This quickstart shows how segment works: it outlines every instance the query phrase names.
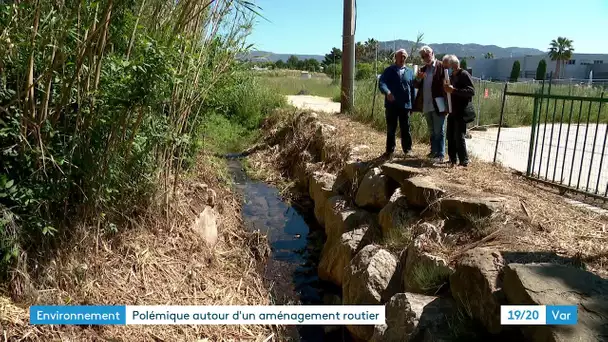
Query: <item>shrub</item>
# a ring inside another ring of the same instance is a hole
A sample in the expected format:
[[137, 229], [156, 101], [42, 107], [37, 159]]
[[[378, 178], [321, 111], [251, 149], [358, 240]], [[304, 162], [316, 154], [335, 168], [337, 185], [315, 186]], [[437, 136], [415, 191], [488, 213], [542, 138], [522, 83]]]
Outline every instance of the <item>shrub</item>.
[[[38, 251], [52, 242], [52, 235], [69, 236], [71, 223], [105, 215], [104, 223], [120, 219], [147, 205], [149, 198], [159, 187], [180, 176], [204, 146], [204, 132], [212, 129], [217, 141], [224, 139], [229, 142], [258, 124], [263, 113], [284, 101], [243, 72], [235, 56], [242, 53], [248, 19], [243, 19], [219, 33], [206, 28], [223, 26], [230, 19], [235, 6], [247, 6], [248, 2], [219, 2], [212, 8], [194, 0], [184, 0], [179, 3], [192, 11], [192, 16], [185, 17], [178, 11], [156, 11], [149, 2], [100, 0], [92, 2], [67, 2], [58, 8], [54, 2], [46, 1], [0, 4], [0, 24], [4, 27], [0, 44], [0, 106], [4, 109], [0, 121], [0, 149], [3, 154], [0, 176], [0, 252], [5, 266], [9, 265], [24, 246]], [[228, 122], [235, 122], [244, 127], [228, 131]], [[210, 16], [210, 10], [226, 14]]]
[[367, 63], [359, 63], [357, 66], [356, 70], [355, 79], [357, 80], [361, 80], [371, 78], [374, 76], [374, 72], [373, 67], [371, 64]]
[[520, 72], [520, 62], [516, 60], [517, 61], [514, 61], [512, 69], [510, 76], [510, 82], [517, 82]]
[[547, 68], [547, 64], [545, 60], [543, 59], [542, 58], [539, 62], [536, 73], [536, 75], [535, 79], [538, 80], [544, 80], [546, 76]]

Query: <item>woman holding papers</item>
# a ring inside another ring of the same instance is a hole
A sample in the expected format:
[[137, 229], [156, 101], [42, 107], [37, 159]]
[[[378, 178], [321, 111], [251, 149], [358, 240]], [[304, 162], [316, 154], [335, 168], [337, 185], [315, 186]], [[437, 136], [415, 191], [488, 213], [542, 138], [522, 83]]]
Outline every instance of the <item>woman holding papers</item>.
[[450, 70], [449, 75], [449, 82], [445, 83], [444, 88], [445, 92], [451, 97], [451, 112], [448, 117], [447, 124], [448, 156], [453, 167], [459, 160], [459, 165], [466, 167], [469, 163], [465, 138], [467, 122], [474, 113], [471, 100], [475, 93], [475, 91], [471, 76], [467, 71], [460, 68], [460, 63], [458, 59], [455, 55], [446, 55], [443, 59], [443, 67]]

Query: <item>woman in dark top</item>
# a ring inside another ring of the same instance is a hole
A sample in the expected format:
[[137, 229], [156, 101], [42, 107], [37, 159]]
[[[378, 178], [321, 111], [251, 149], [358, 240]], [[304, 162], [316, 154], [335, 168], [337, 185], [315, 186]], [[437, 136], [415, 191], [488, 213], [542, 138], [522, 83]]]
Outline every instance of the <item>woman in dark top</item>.
[[471, 76], [467, 71], [460, 68], [460, 63], [458, 59], [455, 55], [446, 55], [443, 59], [443, 67], [450, 70], [450, 84], [445, 83], [444, 87], [446, 92], [451, 95], [452, 106], [452, 110], [447, 119], [447, 131], [448, 153], [451, 164], [455, 166], [459, 160], [459, 165], [466, 167], [469, 163], [468, 153], [467, 153], [465, 137], [466, 133], [465, 110], [472, 100], [475, 92]]

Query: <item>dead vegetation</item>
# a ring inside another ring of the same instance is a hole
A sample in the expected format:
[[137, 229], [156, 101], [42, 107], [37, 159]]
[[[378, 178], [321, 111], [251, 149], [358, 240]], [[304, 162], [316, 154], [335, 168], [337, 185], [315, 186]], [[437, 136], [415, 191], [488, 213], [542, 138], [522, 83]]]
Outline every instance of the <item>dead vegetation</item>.
[[[102, 340], [125, 341], [262, 341], [275, 333], [275, 341], [281, 332], [269, 326], [116, 326], [99, 327], [55, 326], [30, 326], [27, 307], [32, 304], [137, 305], [270, 305], [270, 296], [258, 271], [260, 265], [268, 255], [268, 244], [264, 236], [243, 231], [240, 215], [240, 204], [234, 193], [224, 185], [209, 161], [200, 162], [195, 178], [180, 183], [167, 213], [156, 208], [132, 223], [132, 227], [113, 233], [105, 232], [97, 227], [82, 227], [73, 241], [56, 252], [45, 265], [36, 265], [40, 272], [30, 269], [20, 270], [24, 290], [16, 304], [7, 298], [8, 287], [0, 298], [0, 320], [3, 330], [0, 341], [98, 341]], [[215, 247], [209, 248], [191, 227], [193, 221], [208, 199], [192, 190], [196, 183], [204, 183], [217, 192], [217, 203], [219, 239]]]
[[[426, 145], [414, 145], [415, 158], [408, 159], [408, 165], [422, 168], [450, 197], [467, 196], [500, 197], [506, 202], [499, 215], [483, 220], [472, 218], [461, 222], [461, 226], [443, 246], [444, 253], [454, 260], [465, 251], [478, 246], [492, 246], [500, 251], [519, 252], [549, 252], [561, 257], [584, 261], [590, 270], [605, 277], [608, 276], [608, 233], [606, 229], [608, 217], [567, 203], [558, 193], [542, 188], [539, 184], [519, 176], [509, 169], [476, 160], [467, 168], [452, 168], [432, 165], [423, 157], [428, 153]], [[344, 151], [351, 147], [365, 145], [357, 153], [357, 157], [364, 161], [376, 160], [384, 151], [385, 135], [344, 115], [319, 113], [318, 118], [321, 122], [338, 128], [332, 139], [333, 144], [344, 146]], [[285, 167], [299, 160], [297, 154], [304, 150], [304, 135], [312, 136], [312, 132], [298, 131], [303, 137], [286, 139], [286, 149], [278, 149], [277, 153], [259, 152], [253, 159], [262, 167]], [[410, 240], [409, 236], [397, 236], [389, 238], [389, 249]], [[336, 157], [340, 165], [353, 156], [341, 151]], [[289, 122], [295, 120], [292, 112], [285, 120]], [[293, 177], [290, 173], [281, 172], [283, 177]], [[280, 120], [275, 119], [274, 124], [280, 126]], [[316, 163], [315, 167], [324, 168]]]

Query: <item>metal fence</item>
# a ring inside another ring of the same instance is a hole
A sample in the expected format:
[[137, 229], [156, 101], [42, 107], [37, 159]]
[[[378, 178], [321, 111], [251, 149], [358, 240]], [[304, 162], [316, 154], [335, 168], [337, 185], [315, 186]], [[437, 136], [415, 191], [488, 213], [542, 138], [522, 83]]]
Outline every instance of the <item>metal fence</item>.
[[[476, 155], [475, 148], [486, 140], [495, 138], [493, 160], [525, 173], [528, 177], [597, 198], [608, 199], [608, 151], [606, 147], [608, 136], [608, 98], [605, 97], [603, 88], [587, 87], [570, 91], [557, 82], [549, 81], [526, 86], [504, 83], [500, 98], [500, 113], [497, 127], [473, 133], [471, 148]], [[480, 154], [486, 154], [482, 158], [487, 159], [487, 151], [478, 148]]]

